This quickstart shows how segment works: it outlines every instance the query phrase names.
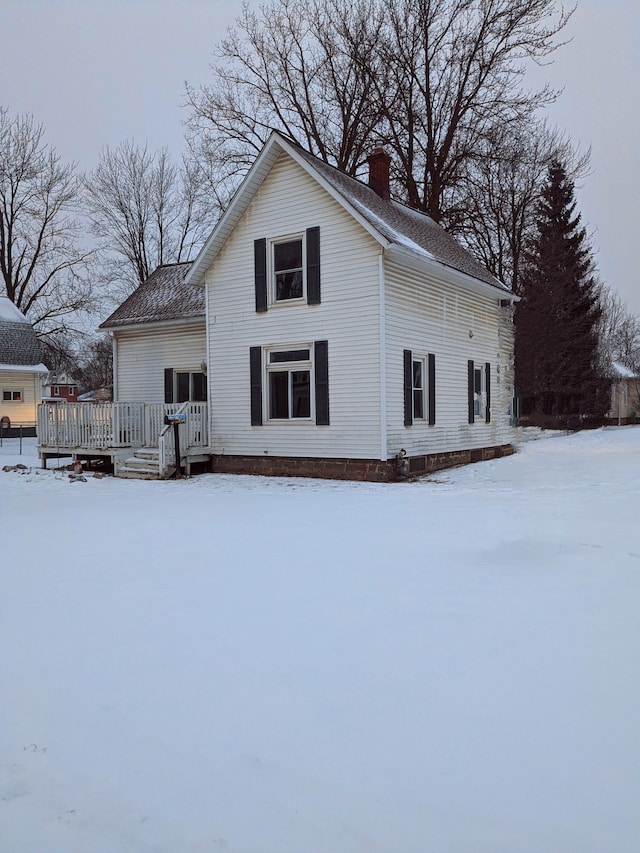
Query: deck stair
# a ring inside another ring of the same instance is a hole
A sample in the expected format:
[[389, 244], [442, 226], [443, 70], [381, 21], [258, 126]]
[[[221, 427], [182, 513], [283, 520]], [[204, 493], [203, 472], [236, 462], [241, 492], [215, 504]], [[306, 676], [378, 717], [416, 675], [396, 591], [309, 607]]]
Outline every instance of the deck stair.
[[143, 479], [160, 479], [159, 452], [158, 448], [136, 448], [131, 456], [127, 457], [117, 468], [117, 476], [122, 478]]

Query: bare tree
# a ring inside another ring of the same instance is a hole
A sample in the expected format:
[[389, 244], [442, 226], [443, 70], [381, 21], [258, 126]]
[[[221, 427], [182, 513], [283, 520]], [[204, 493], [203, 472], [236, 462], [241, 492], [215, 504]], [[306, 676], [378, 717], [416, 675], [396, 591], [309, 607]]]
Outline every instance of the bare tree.
[[590, 151], [582, 152], [573, 146], [567, 137], [535, 117], [518, 125], [506, 128], [496, 128], [494, 136], [487, 139], [482, 155], [468, 172], [465, 188], [464, 206], [466, 215], [457, 232], [472, 252], [485, 263], [488, 269], [516, 293], [520, 293], [520, 279], [527, 246], [532, 242], [535, 234], [537, 206], [549, 166], [555, 159], [564, 163], [569, 177], [575, 182], [587, 174], [590, 160]]
[[388, 25], [381, 47], [384, 66], [389, 70], [379, 94], [391, 146], [401, 165], [398, 175], [408, 203], [454, 231], [466, 216], [464, 187], [470, 167], [486, 158], [487, 146], [496, 146], [496, 127], [516, 128], [557, 95], [546, 86], [537, 91], [528, 91], [522, 84], [527, 62], [545, 60], [558, 46], [556, 38], [571, 15], [558, 8], [556, 0], [399, 0], [382, 0]]
[[600, 285], [599, 300], [601, 312], [599, 331], [600, 348], [602, 369], [605, 375], [610, 375], [612, 363], [616, 361], [640, 375], [640, 319], [631, 313], [623, 299], [606, 285]]
[[484, 158], [498, 126], [515, 128], [537, 110], [557, 95], [546, 87], [531, 93], [521, 85], [527, 62], [545, 60], [557, 47], [557, 37], [570, 16], [553, 0], [375, 0], [367, 4], [345, 0], [274, 0], [254, 14], [245, 7], [236, 27], [219, 47], [211, 85], [187, 92], [191, 146], [208, 170], [209, 179], [223, 204], [274, 126], [311, 152], [352, 175], [357, 173], [372, 145], [384, 142], [394, 153], [395, 196], [456, 230], [467, 215], [464, 205], [469, 170]]
[[73, 315], [94, 308], [95, 302], [87, 266], [91, 253], [80, 251], [77, 247], [79, 228], [76, 218], [79, 188], [74, 164], [62, 165], [56, 150], [44, 142], [44, 127], [35, 123], [32, 116], [11, 116], [6, 108], [0, 106], [0, 267], [4, 291], [10, 300], [31, 320], [39, 335], [54, 335], [68, 326]]
[[187, 103], [190, 107], [189, 136], [193, 152], [206, 171], [209, 189], [223, 206], [263, 145], [272, 129], [276, 128], [321, 159], [352, 175], [365, 160], [368, 148], [382, 117], [376, 93], [375, 77], [382, 72], [377, 47], [383, 22], [380, 4], [337, 0], [276, 0], [255, 14], [245, 5], [235, 27], [217, 48], [212, 83], [197, 89], [187, 86]]
[[199, 204], [195, 169], [185, 160], [180, 170], [172, 163], [166, 150], [153, 153], [129, 140], [114, 149], [104, 148], [97, 169], [85, 179], [85, 199], [93, 233], [99, 238], [102, 257], [102, 275], [114, 297], [126, 296], [147, 278], [158, 265], [179, 262], [190, 259], [203, 241], [206, 226], [211, 227], [211, 221], [206, 222]]
[[113, 348], [111, 339], [107, 334], [86, 344], [79, 354], [75, 375], [79, 383], [81, 393], [110, 386], [113, 382]]

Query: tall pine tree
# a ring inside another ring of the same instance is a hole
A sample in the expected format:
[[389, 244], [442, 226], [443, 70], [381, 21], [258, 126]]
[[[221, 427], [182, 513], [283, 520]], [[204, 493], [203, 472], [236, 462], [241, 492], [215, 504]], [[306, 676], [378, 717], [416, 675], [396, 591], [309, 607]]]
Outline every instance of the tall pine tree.
[[608, 407], [608, 396], [598, 369], [598, 324], [600, 312], [593, 260], [585, 229], [581, 225], [574, 198], [574, 183], [568, 178], [563, 163], [553, 161], [550, 166], [537, 211], [537, 235], [528, 257], [522, 280], [521, 301], [517, 305], [515, 318], [516, 330], [515, 353], [516, 385], [522, 400], [522, 414], [530, 416], [533, 423], [553, 425], [578, 424], [586, 417], [602, 419]]

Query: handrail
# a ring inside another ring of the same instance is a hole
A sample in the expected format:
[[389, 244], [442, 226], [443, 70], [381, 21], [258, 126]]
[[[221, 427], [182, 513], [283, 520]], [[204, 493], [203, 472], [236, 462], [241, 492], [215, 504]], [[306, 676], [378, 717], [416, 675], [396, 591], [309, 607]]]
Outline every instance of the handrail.
[[[163, 477], [168, 470], [168, 464], [170, 461], [170, 454], [173, 450], [173, 461], [177, 469], [181, 461], [176, 460], [174, 435], [171, 424], [166, 424], [161, 431], [158, 438], [159, 458], [159, 468], [160, 476]], [[179, 414], [186, 413], [187, 401], [180, 406], [175, 414]], [[171, 441], [172, 446], [168, 447]], [[177, 426], [180, 430], [181, 425]], [[168, 436], [172, 437], [169, 440]]]

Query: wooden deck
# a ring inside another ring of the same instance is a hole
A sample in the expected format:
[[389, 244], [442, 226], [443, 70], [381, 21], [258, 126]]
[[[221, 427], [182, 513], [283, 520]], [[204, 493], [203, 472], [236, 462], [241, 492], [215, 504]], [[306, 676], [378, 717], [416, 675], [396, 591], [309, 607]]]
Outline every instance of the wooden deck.
[[127, 458], [139, 448], [157, 449], [159, 478], [169, 477], [176, 467], [173, 426], [165, 426], [165, 415], [184, 412], [185, 422], [178, 425], [181, 462], [188, 469], [192, 461], [208, 459], [208, 403], [196, 402], [172, 404], [133, 402], [111, 403], [42, 403], [38, 408], [38, 453], [44, 468], [48, 459], [72, 456], [73, 460], [108, 459], [113, 465], [116, 476]]

